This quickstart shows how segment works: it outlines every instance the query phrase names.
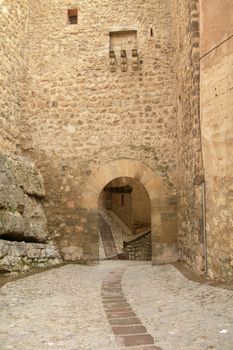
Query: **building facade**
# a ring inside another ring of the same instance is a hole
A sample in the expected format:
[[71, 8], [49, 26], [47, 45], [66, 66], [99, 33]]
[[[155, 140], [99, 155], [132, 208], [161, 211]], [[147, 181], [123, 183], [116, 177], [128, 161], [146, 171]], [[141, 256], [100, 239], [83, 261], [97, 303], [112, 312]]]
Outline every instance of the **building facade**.
[[98, 201], [103, 188], [111, 181], [119, 177], [130, 177], [139, 180], [150, 196], [152, 237], [152, 262], [165, 263], [180, 259], [200, 274], [207, 272], [210, 277], [228, 280], [233, 279], [233, 250], [232, 143], [233, 115], [232, 97], [233, 47], [232, 41], [233, 21], [231, 14], [233, 5], [230, 0], [218, 1], [178, 0], [127, 0], [123, 2], [108, 1], [44, 0], [1, 0], [0, 5], [1, 46], [0, 79], [2, 90], [0, 98], [1, 113], [0, 117], [1, 127], [0, 149], [3, 153], [24, 155], [34, 161], [44, 179], [46, 195], [43, 205], [47, 219], [50, 238], [56, 243], [64, 260], [98, 259]]

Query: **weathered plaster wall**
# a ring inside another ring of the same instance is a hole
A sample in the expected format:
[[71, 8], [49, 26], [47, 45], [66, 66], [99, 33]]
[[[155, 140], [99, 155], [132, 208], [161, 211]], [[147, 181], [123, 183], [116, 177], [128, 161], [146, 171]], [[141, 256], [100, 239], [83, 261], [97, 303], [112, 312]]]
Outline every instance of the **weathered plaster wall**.
[[[108, 185], [114, 187], [126, 186], [130, 186], [133, 192], [129, 193], [121, 193], [113, 192], [111, 195], [112, 210], [131, 228], [134, 230], [140, 227], [145, 226], [150, 226], [151, 216], [150, 199], [148, 194], [145, 189], [138, 180], [130, 178], [118, 178]], [[122, 205], [122, 201], [121, 196], [124, 195], [124, 205]]]
[[[173, 185], [176, 171], [176, 131], [174, 66], [175, 62], [171, 4], [170, 0], [160, 0], [156, 1], [128, 0], [123, 2], [107, 1], [91, 1], [39, 0], [30, 2], [30, 17], [28, 26], [27, 53], [24, 92], [22, 104], [22, 136], [21, 140], [22, 150], [36, 160], [38, 166], [44, 177], [47, 195], [46, 212], [48, 219], [50, 232], [58, 241], [66, 259], [75, 251], [76, 259], [85, 255], [83, 250], [87, 237], [84, 231], [87, 225], [91, 231], [93, 224], [85, 212], [80, 206], [83, 189], [88, 178], [95, 169], [109, 161], [125, 157], [140, 160], [160, 172], [164, 182], [174, 189]], [[117, 56], [117, 72], [110, 72], [109, 61], [109, 31], [131, 29], [137, 30], [137, 44], [141, 62], [139, 71], [133, 71], [130, 61], [127, 72], [122, 72]], [[79, 14], [78, 25], [67, 25], [67, 8], [78, 6]]]
[[201, 148], [199, 106], [200, 108], [199, 93], [199, 59], [200, 55], [199, 48], [199, 11], [198, 0], [172, 0], [174, 17], [174, 30], [176, 33], [176, 60], [177, 96], [177, 122], [178, 156], [177, 160], [179, 181], [177, 186], [178, 190], [179, 245], [181, 254], [181, 259], [190, 267], [200, 273], [204, 271], [205, 266], [205, 254], [203, 244], [204, 239], [203, 220], [202, 195], [203, 170]]
[[208, 269], [209, 276], [216, 278], [232, 279], [233, 275], [233, 177], [233, 57], [233, 4], [231, 0], [214, 0], [207, 2], [203, 0], [201, 2], [201, 118], [204, 161], [206, 184], [207, 217]]
[[19, 133], [20, 111], [20, 97], [22, 89], [22, 79], [23, 55], [25, 44], [25, 38], [27, 23], [27, 8], [28, 0], [1, 0], [0, 3], [0, 151], [14, 152], [16, 148]]
[[124, 198], [124, 205], [122, 205], [122, 194], [118, 193], [112, 193], [111, 198], [112, 206], [112, 210], [117, 216], [121, 218], [126, 225], [131, 228], [132, 228], [132, 214], [131, 199], [131, 195], [132, 194], [128, 193], [123, 194]]
[[149, 196], [145, 189], [139, 182], [136, 182], [132, 184], [133, 190], [132, 194], [131, 194], [132, 208], [132, 215], [134, 228], [140, 227], [140, 224], [145, 226], [150, 226], [151, 216], [151, 210]]

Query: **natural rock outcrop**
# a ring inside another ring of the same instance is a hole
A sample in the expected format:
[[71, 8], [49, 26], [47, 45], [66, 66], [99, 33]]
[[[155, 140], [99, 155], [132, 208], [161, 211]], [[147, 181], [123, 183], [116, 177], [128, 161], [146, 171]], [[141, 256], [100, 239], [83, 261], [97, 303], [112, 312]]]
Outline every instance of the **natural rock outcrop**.
[[3, 237], [10, 240], [21, 240], [37, 242], [45, 242], [48, 236], [46, 217], [40, 203], [40, 198], [45, 197], [45, 192], [42, 178], [34, 165], [25, 158], [13, 156], [14, 157], [0, 154], [0, 238]]
[[53, 243], [46, 244], [48, 236], [47, 221], [40, 202], [45, 195], [43, 180], [35, 166], [27, 159], [22, 157], [0, 154], [0, 272], [26, 271], [33, 267], [37, 267], [54, 264], [61, 262], [60, 256]]

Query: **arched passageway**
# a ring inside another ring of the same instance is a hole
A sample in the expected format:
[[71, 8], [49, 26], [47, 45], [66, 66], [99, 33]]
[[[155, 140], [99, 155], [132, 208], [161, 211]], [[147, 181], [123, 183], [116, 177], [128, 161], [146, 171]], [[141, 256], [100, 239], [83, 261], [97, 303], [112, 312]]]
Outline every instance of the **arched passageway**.
[[177, 213], [176, 196], [173, 190], [168, 187], [160, 174], [143, 163], [133, 159], [119, 159], [107, 163], [91, 173], [82, 194], [82, 208], [86, 213], [86, 219], [84, 247], [84, 256], [88, 259], [99, 259], [99, 231], [98, 208], [99, 200], [101, 193], [107, 184], [113, 180], [118, 178], [125, 177], [136, 179], [144, 186], [150, 198], [151, 214], [151, 228], [152, 250], [152, 262], [156, 264], [161, 264], [176, 261], [178, 257], [177, 250]]
[[151, 217], [150, 198], [145, 188], [137, 179], [129, 177], [121, 177], [113, 180], [105, 186], [99, 197], [99, 249], [99, 253], [100, 259], [108, 259], [113, 258], [135, 260], [151, 260]]

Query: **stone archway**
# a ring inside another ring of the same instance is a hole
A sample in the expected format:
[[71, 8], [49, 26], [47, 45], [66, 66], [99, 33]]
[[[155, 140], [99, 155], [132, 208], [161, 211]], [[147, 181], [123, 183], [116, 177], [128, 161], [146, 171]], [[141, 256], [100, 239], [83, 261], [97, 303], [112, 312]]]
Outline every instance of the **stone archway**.
[[120, 177], [113, 180], [105, 186], [100, 195], [99, 200], [99, 260], [115, 259], [126, 260], [136, 260], [151, 261], [152, 254], [151, 237], [151, 207], [150, 198], [144, 186], [137, 179], [130, 177]]
[[82, 209], [86, 211], [87, 216], [86, 233], [86, 238], [84, 246], [84, 255], [90, 259], [98, 259], [98, 204], [99, 196], [106, 184], [115, 178], [122, 177], [131, 177], [137, 179], [145, 188], [149, 195], [151, 203], [151, 223], [152, 245], [152, 262], [156, 264], [170, 263], [176, 261], [178, 257], [177, 250], [177, 211], [176, 198], [169, 188], [164, 182], [162, 177], [154, 171], [147, 165], [134, 159], [116, 159], [105, 164], [92, 173], [88, 179], [82, 195]]

